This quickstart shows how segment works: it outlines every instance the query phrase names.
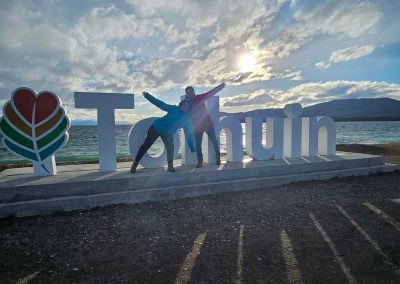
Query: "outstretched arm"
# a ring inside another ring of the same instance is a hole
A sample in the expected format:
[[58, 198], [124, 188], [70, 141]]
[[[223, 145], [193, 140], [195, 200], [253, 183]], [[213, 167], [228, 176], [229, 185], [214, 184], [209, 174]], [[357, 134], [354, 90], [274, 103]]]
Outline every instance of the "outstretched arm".
[[166, 104], [166, 103], [160, 100], [155, 98], [147, 92], [143, 92], [144, 97], [154, 105], [161, 109], [161, 110], [169, 112], [168, 111], [174, 106], [172, 105]]
[[212, 96], [213, 96], [223, 89], [226, 85], [226, 83], [224, 82], [222, 83], [216, 87], [209, 91], [203, 94], [197, 95], [201, 97], [201, 100], [205, 100], [211, 97]]

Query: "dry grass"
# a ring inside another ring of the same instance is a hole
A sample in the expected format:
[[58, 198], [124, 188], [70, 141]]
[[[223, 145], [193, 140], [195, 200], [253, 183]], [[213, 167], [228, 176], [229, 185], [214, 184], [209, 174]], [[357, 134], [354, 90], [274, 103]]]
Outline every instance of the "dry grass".
[[371, 145], [359, 144], [337, 144], [337, 150], [340, 151], [351, 152], [362, 153], [366, 154], [379, 155], [383, 156], [386, 163], [400, 164], [400, 143], [388, 143], [386, 144], [375, 144]]

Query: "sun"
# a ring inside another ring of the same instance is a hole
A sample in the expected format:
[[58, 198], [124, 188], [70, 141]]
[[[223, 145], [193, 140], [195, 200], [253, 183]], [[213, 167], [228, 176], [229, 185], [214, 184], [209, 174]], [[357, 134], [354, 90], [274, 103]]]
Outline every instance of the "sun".
[[251, 54], [244, 54], [240, 56], [239, 61], [239, 67], [242, 72], [250, 72], [254, 70], [255, 68], [255, 59], [253, 55]]

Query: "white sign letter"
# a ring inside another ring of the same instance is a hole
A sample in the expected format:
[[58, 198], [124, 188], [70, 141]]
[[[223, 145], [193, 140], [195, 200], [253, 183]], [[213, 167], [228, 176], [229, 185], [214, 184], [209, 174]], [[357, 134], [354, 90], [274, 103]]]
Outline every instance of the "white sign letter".
[[[129, 133], [128, 140], [132, 160], [134, 160], [137, 154], [139, 149], [145, 140], [146, 136], [148, 130], [156, 119], [159, 119], [156, 117], [150, 117], [142, 120], [136, 123], [131, 129]], [[151, 156], [146, 152], [139, 163], [147, 168], [157, 168], [165, 166], [167, 163], [167, 156], [165, 147], [163, 147], [162, 152], [154, 156]], [[176, 157], [178, 153], [179, 149], [179, 137], [176, 131], [174, 137], [174, 157]]]
[[222, 129], [226, 130], [225, 131], [226, 137], [226, 158], [228, 162], [241, 162], [243, 159], [243, 145], [242, 140], [243, 136], [243, 132], [240, 121], [232, 115], [230, 116], [225, 116], [220, 118], [220, 122], [216, 128], [217, 138], [219, 137]]
[[100, 170], [101, 172], [116, 171], [116, 152], [115, 129], [115, 116], [114, 109], [134, 109], [134, 98], [133, 94], [99, 93], [75, 92], [75, 108], [93, 108], [97, 109], [97, 117], [99, 141], [99, 158]]
[[[213, 96], [206, 100], [205, 104], [206, 104], [207, 109], [214, 124], [214, 127], [218, 143], [218, 148], [220, 144], [220, 142], [219, 144], [220, 138], [220, 133], [217, 128], [218, 128], [219, 120], [219, 96]], [[216, 158], [216, 154], [215, 152], [212, 144], [206, 133], [204, 133], [203, 138], [202, 146], [203, 152], [203, 158], [205, 163], [211, 164], [215, 164]], [[204, 137], [208, 137], [205, 140]]]
[[245, 121], [246, 123], [246, 151], [253, 159], [258, 160], [268, 160], [272, 158], [277, 159], [283, 159], [283, 118], [267, 118], [266, 123], [266, 146], [263, 146], [262, 141], [262, 129], [263, 117], [246, 117]]
[[297, 103], [293, 104], [289, 104], [284, 107], [284, 112], [288, 118], [284, 118], [284, 140], [283, 153], [284, 157], [291, 158], [296, 158], [300, 157], [301, 153], [301, 128], [302, 124], [300, 116], [302, 112], [302, 106]]
[[302, 155], [305, 156], [328, 155], [336, 155], [336, 131], [335, 124], [332, 118], [328, 117], [306, 117], [302, 119], [302, 124], [303, 128], [302, 135]]

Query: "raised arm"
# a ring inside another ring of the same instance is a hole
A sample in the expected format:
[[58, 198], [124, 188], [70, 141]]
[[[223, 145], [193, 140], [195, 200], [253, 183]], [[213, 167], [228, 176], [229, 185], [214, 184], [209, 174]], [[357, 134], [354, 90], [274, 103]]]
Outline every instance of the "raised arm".
[[213, 96], [223, 89], [226, 85], [226, 83], [224, 82], [222, 83], [216, 87], [209, 91], [203, 94], [197, 95], [201, 97], [201, 100], [205, 100], [211, 97], [212, 96]]
[[167, 104], [166, 103], [160, 100], [155, 98], [147, 92], [143, 92], [144, 97], [150, 102], [154, 105], [156, 106], [162, 110], [167, 112], [172, 108], [175, 106]]

